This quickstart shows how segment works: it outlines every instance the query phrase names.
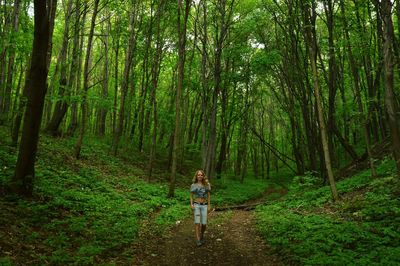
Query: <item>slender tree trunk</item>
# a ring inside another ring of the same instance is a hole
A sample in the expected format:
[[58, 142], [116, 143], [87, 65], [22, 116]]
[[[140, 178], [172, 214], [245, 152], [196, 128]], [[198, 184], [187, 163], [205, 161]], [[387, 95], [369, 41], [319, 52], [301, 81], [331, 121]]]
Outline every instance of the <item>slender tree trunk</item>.
[[[223, 166], [226, 159], [227, 148], [228, 140], [228, 136], [229, 130], [230, 130], [227, 116], [228, 100], [228, 86], [229, 80], [225, 80], [224, 84], [221, 89], [221, 135], [220, 148], [219, 157], [216, 166], [216, 174], [218, 179], [221, 178], [221, 174], [223, 169]], [[226, 64], [225, 72], [229, 72], [230, 64], [229, 60]]]
[[318, 114], [318, 118], [321, 135], [321, 139], [322, 143], [325, 162], [325, 166], [327, 171], [328, 177], [333, 199], [334, 201], [338, 201], [338, 195], [332, 169], [327, 135], [324, 114], [320, 90], [319, 80], [317, 68], [316, 63], [317, 49], [315, 36], [313, 36], [313, 30], [309, 27], [315, 27], [315, 25], [312, 21], [309, 4], [303, 2], [304, 12], [304, 16], [306, 29], [305, 36], [305, 40], [308, 46], [308, 50], [312, 71], [314, 82], [314, 94], [315, 96]]
[[[175, 183], [176, 181], [177, 163], [179, 159], [178, 154], [180, 142], [181, 124], [181, 96], [183, 85], [184, 77], [185, 55], [186, 38], [187, 26], [187, 22], [190, 10], [191, 2], [190, 0], [185, 0], [185, 8], [183, 11], [183, 5], [182, 0], [178, 0], [178, 26], [177, 24], [178, 32], [178, 73], [176, 94], [175, 111], [175, 126], [173, 139], [172, 158], [172, 162], [170, 184], [169, 188], [168, 197], [174, 197]], [[181, 12], [184, 11], [184, 17], [182, 22]]]
[[[345, 36], [347, 43], [347, 48], [349, 59], [351, 69], [354, 81], [356, 98], [357, 100], [358, 110], [362, 116], [364, 113], [364, 109], [362, 103], [359, 81], [359, 77], [358, 72], [356, 65], [351, 48], [350, 41], [347, 29], [347, 23], [346, 21], [344, 4], [342, 1], [341, 5], [341, 9], [343, 17], [343, 21], [345, 29]], [[361, 119], [361, 122], [363, 125], [365, 142], [371, 170], [372, 177], [375, 177], [377, 175], [375, 166], [374, 165], [373, 157], [371, 149], [370, 137], [368, 127], [368, 119]]]
[[95, 0], [91, 23], [90, 31], [89, 34], [87, 44], [86, 54], [84, 66], [84, 70], [83, 91], [81, 109], [81, 125], [79, 135], [76, 143], [74, 152], [75, 158], [79, 159], [82, 145], [85, 131], [86, 130], [87, 108], [87, 94], [89, 87], [90, 62], [92, 48], [92, 44], [98, 8], [99, 0]]
[[337, 161], [335, 160], [334, 139], [334, 128], [336, 123], [335, 120], [335, 101], [338, 84], [337, 65], [335, 52], [334, 33], [334, 4], [332, 0], [328, 0], [324, 2], [324, 6], [327, 19], [328, 33], [328, 43], [329, 51], [328, 49], [329, 59], [329, 75], [328, 79], [329, 95], [329, 102], [328, 121], [327, 126], [329, 149], [330, 147], [332, 161]]
[[14, 121], [12, 129], [11, 140], [12, 138], [12, 145], [16, 147], [18, 143], [19, 133], [22, 120], [27, 101], [28, 93], [28, 88], [30, 81], [29, 82], [29, 77], [31, 61], [31, 56], [29, 56], [27, 62], [27, 66], [25, 76], [25, 80], [23, 89], [22, 94], [19, 101], [18, 107]]
[[[125, 106], [126, 98], [129, 86], [129, 81], [131, 68], [134, 54], [136, 46], [136, 34], [135, 27], [137, 19], [137, 12], [132, 11], [130, 15], [129, 30], [130, 34], [129, 41], [126, 53], [123, 79], [121, 85], [121, 91], [120, 108], [118, 116], [118, 122], [116, 130], [114, 136], [112, 147], [112, 154], [116, 155], [120, 139], [123, 130], [125, 111]], [[135, 7], [133, 10], [137, 10]]]
[[399, 117], [399, 108], [394, 93], [394, 89], [393, 66], [394, 62], [393, 47], [393, 40], [394, 36], [393, 25], [391, 14], [392, 10], [392, 4], [390, 0], [381, 0], [381, 8], [382, 16], [384, 23], [384, 58], [385, 80], [385, 104], [387, 112], [388, 118], [388, 122], [390, 129], [392, 145], [393, 156], [396, 163], [397, 169], [398, 174], [400, 175], [400, 140], [399, 123], [398, 125]]
[[120, 28], [121, 30], [119, 18], [117, 18], [116, 23], [116, 34], [117, 36], [112, 39], [116, 42], [114, 43], [115, 51], [115, 55], [114, 76], [114, 98], [113, 105], [112, 134], [115, 135], [117, 122], [117, 108], [118, 92], [119, 78], [118, 80], [119, 74], [119, 56], [120, 40], [119, 35], [120, 37]]
[[[88, 6], [86, 2], [84, 2], [84, 6], [82, 14], [82, 18], [80, 22], [79, 21], [80, 27], [80, 32], [82, 32], [80, 40], [79, 47], [77, 55], [76, 72], [76, 78], [72, 79], [70, 78], [71, 82], [75, 83], [75, 94], [77, 95], [81, 93], [81, 89], [82, 67], [83, 53], [82, 53], [84, 45], [84, 39], [85, 39], [83, 35], [86, 21], [86, 17], [88, 10]], [[69, 126], [67, 131], [67, 135], [72, 136], [75, 132], [78, 126], [78, 103], [74, 102], [71, 107], [71, 117]], [[78, 12], [80, 12], [80, 9], [76, 9], [76, 16], [78, 16]], [[72, 69], [71, 70], [71, 74], [74, 73]], [[78, 33], [76, 37], [80, 37]]]
[[[148, 28], [148, 31], [146, 39], [146, 48], [143, 61], [142, 75], [140, 96], [139, 111], [138, 116], [139, 114], [138, 129], [138, 151], [141, 152], [143, 151], [144, 139], [146, 127], [145, 108], [148, 89], [149, 79], [149, 67], [150, 49], [152, 44], [153, 30], [153, 16], [151, 16]], [[150, 14], [153, 14], [153, 9], [154, 3], [152, 0], [151, 5], [151, 9]]]
[[[0, 52], [0, 110], [2, 111], [4, 107], [5, 103], [6, 93], [6, 69], [7, 63], [6, 65], [7, 57], [7, 50], [8, 46], [6, 42], [7, 38], [7, 34], [9, 33], [10, 23], [9, 14], [11, 14], [12, 13], [8, 11], [9, 6], [6, 1], [4, 1], [2, 13], [3, 13], [1, 17], [4, 23], [1, 24], [2, 28], [1, 35], [0, 34], [1, 40], [1, 48], [2, 48]], [[5, 115], [7, 115], [3, 112], [1, 112], [0, 117], [0, 124], [4, 123], [6, 119]]]
[[14, 118], [16, 107], [17, 109], [18, 99], [20, 98], [20, 94], [21, 88], [22, 78], [24, 75], [26, 66], [24, 66], [24, 61], [22, 58], [18, 61], [20, 61], [20, 68], [19, 75], [16, 87], [15, 95], [11, 109], [11, 118]]
[[[108, 96], [109, 78], [109, 43], [109, 37], [110, 33], [111, 25], [110, 17], [107, 20], [105, 34], [106, 35], [104, 41], [104, 54], [105, 58], [104, 60], [103, 73], [102, 92], [102, 98], [104, 101], [107, 100]], [[104, 136], [106, 132], [106, 119], [108, 110], [107, 107], [101, 106], [98, 111], [98, 123], [97, 134], [100, 136]], [[110, 16], [110, 15], [108, 11], [106, 16]]]
[[228, 11], [227, 8], [227, 4], [225, 0], [220, 0], [215, 4], [217, 4], [217, 8], [220, 13], [220, 21], [217, 22], [216, 28], [219, 29], [215, 42], [216, 44], [214, 58], [214, 86], [212, 94], [210, 120], [209, 140], [207, 150], [207, 158], [205, 166], [205, 170], [206, 174], [209, 178], [214, 178], [215, 166], [216, 149], [217, 139], [217, 134], [216, 130], [217, 126], [217, 112], [218, 96], [220, 92], [221, 88], [222, 59], [223, 45], [227, 36], [229, 28], [229, 25], [233, 10], [234, 0], [231, 1], [228, 6]]
[[[13, 84], [15, 56], [16, 52], [15, 53], [16, 40], [12, 40], [11, 45], [11, 50], [9, 54], [8, 66], [7, 73], [7, 77], [6, 81], [4, 97], [3, 114], [7, 116], [9, 112], [11, 103], [12, 84]], [[12, 20], [12, 30], [14, 36], [18, 31], [19, 26], [20, 4], [20, 0], [15, 0], [14, 3], [13, 13]]]
[[54, 136], [58, 135], [58, 129], [67, 111], [68, 105], [64, 98], [70, 94], [70, 87], [68, 87], [67, 74], [67, 58], [69, 35], [69, 26], [71, 18], [73, 0], [68, 0], [67, 9], [65, 16], [64, 31], [63, 40], [61, 49], [60, 54], [60, 76], [58, 96], [60, 98], [56, 103], [52, 118], [47, 126], [46, 131], [50, 134]]
[[202, 143], [201, 147], [202, 161], [202, 169], [206, 169], [207, 162], [208, 146], [208, 136], [207, 134], [209, 126], [209, 118], [208, 105], [209, 93], [207, 71], [207, 47], [208, 41], [207, 34], [207, 7], [206, 0], [202, 0], [203, 19], [202, 20], [203, 32], [201, 40], [202, 44], [202, 52], [201, 71], [201, 75], [202, 93], [201, 97], [202, 99], [201, 104], [203, 119], [202, 117], [203, 122], [202, 131]]
[[162, 57], [163, 37], [161, 33], [160, 23], [164, 10], [165, 1], [164, 0], [159, 3], [156, 18], [156, 30], [157, 34], [156, 41], [156, 52], [154, 58], [152, 69], [152, 90], [150, 98], [151, 98], [151, 102], [153, 110], [153, 127], [149, 158], [148, 171], [148, 180], [152, 179], [153, 167], [156, 153], [157, 135], [158, 121], [157, 106], [157, 102], [156, 93], [158, 85], [158, 81], [160, 70]]

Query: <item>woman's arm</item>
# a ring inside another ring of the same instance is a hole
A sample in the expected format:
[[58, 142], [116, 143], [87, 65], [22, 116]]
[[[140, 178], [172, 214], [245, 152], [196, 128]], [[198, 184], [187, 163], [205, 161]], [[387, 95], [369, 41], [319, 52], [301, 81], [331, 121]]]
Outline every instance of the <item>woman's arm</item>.
[[211, 210], [211, 194], [209, 190], [208, 192], [208, 212], [212, 211]]
[[193, 203], [193, 192], [190, 192], [190, 207], [193, 209], [194, 208]]

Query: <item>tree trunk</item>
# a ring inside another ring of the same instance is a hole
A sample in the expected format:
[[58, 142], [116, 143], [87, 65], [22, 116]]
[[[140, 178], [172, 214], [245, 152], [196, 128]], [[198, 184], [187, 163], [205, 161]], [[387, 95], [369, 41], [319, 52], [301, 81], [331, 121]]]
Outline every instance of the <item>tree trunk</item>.
[[[107, 20], [105, 34], [106, 35], [104, 41], [104, 57], [105, 55], [103, 70], [104, 75], [102, 85], [102, 95], [101, 95], [103, 100], [106, 101], [108, 97], [109, 77], [109, 44], [111, 25], [110, 17]], [[98, 121], [97, 134], [100, 136], [104, 136], [106, 132], [106, 119], [108, 110], [107, 107], [101, 106], [98, 111]], [[110, 12], [107, 12], [107, 16], [110, 16]]]
[[29, 78], [30, 69], [31, 61], [31, 57], [30, 55], [27, 61], [27, 66], [25, 76], [25, 80], [23, 89], [22, 94], [20, 98], [13, 125], [12, 130], [11, 137], [12, 141], [12, 145], [16, 147], [18, 143], [19, 133], [22, 120], [27, 101], [28, 94]]
[[208, 41], [207, 34], [208, 36], [207, 25], [207, 7], [206, 0], [202, 0], [203, 19], [202, 20], [203, 32], [201, 40], [202, 44], [202, 50], [201, 73], [201, 77], [202, 93], [201, 97], [202, 99], [201, 103], [202, 113], [202, 119], [203, 123], [202, 130], [202, 141], [201, 145], [202, 165], [202, 169], [204, 170], [206, 169], [208, 148], [208, 136], [207, 134], [209, 126], [209, 114], [208, 110], [209, 90], [208, 80], [207, 73], [207, 47]]
[[119, 82], [118, 84], [119, 78], [118, 80], [119, 74], [119, 58], [120, 38], [120, 30], [121, 30], [119, 18], [117, 18], [116, 23], [116, 30], [115, 28], [116, 33], [116, 37], [113, 38], [115, 50], [115, 55], [114, 76], [114, 97], [113, 104], [112, 125], [112, 134], [115, 135], [117, 122], [117, 108], [118, 92], [118, 88]]
[[156, 18], [156, 30], [157, 34], [156, 41], [156, 55], [155, 53], [152, 69], [152, 83], [151, 102], [153, 110], [153, 129], [150, 150], [148, 169], [148, 180], [152, 179], [153, 167], [156, 153], [157, 135], [158, 120], [156, 91], [157, 91], [159, 75], [161, 66], [162, 54], [163, 40], [161, 34], [160, 22], [164, 11], [165, 0], [159, 2]]
[[[86, 17], [88, 10], [88, 6], [85, 1], [82, 14], [82, 18], [79, 23], [79, 29], [75, 28], [78, 32], [75, 32], [76, 36], [73, 36], [78, 38], [76, 41], [74, 37], [74, 42], [79, 40], [79, 35], [79, 31], [82, 32], [80, 39], [77, 56], [77, 63], [71, 66], [70, 74], [74, 74], [75, 72], [72, 67], [76, 68], [76, 73], [73, 79], [70, 77], [71, 84], [75, 84], [75, 94], [77, 95], [81, 93], [81, 80], [83, 53], [82, 53], [84, 45], [84, 32], [86, 21]], [[78, 103], [74, 102], [71, 106], [71, 114], [70, 123], [68, 127], [67, 134], [68, 136], [72, 136], [75, 132], [78, 126]], [[80, 13], [80, 9], [76, 7], [76, 17]], [[78, 3], [81, 0], [77, 0]]]
[[325, 166], [327, 171], [329, 181], [333, 199], [334, 201], [338, 201], [338, 196], [337, 192], [331, 164], [330, 154], [327, 135], [324, 114], [320, 90], [319, 80], [317, 68], [316, 63], [317, 49], [316, 36], [313, 36], [313, 30], [309, 27], [315, 27], [315, 25], [312, 21], [309, 4], [303, 2], [305, 24], [306, 28], [304, 37], [308, 47], [308, 52], [310, 60], [314, 82], [314, 93], [316, 101], [318, 116], [319, 125], [321, 134], [321, 141], [322, 143], [325, 162]]
[[58, 129], [67, 111], [68, 105], [64, 98], [70, 94], [70, 87], [66, 84], [72, 84], [67, 81], [67, 56], [69, 36], [69, 26], [72, 12], [72, 8], [73, 0], [68, 0], [67, 9], [65, 16], [64, 30], [63, 39], [62, 45], [60, 53], [60, 76], [58, 96], [58, 100], [55, 106], [52, 118], [47, 126], [46, 131], [50, 134], [54, 136], [58, 135]]
[[398, 120], [399, 107], [394, 94], [393, 66], [394, 62], [393, 47], [393, 40], [394, 36], [393, 25], [391, 14], [392, 10], [392, 4], [390, 0], [381, 0], [381, 8], [382, 16], [384, 23], [384, 58], [385, 80], [385, 104], [387, 112], [388, 118], [388, 122], [390, 129], [392, 144], [392, 148], [394, 160], [395, 160], [398, 174], [400, 175], [400, 136]]
[[[16, 54], [15, 49], [16, 51], [16, 40], [12, 40], [11, 43], [11, 50], [9, 56], [7, 74], [7, 79], [6, 81], [4, 97], [3, 112], [3, 113], [7, 117], [9, 112], [11, 103], [11, 97], [13, 81], [15, 54]], [[12, 20], [12, 34], [15, 36], [18, 31], [19, 25], [20, 4], [20, 0], [15, 0], [14, 2], [14, 6]]]
[[25, 112], [22, 136], [13, 181], [16, 192], [22, 195], [31, 196], [33, 191], [33, 183], [35, 175], [35, 171], [34, 166], [35, 162], [41, 122], [45, 93], [46, 95], [46, 84], [48, 69], [48, 65], [47, 61], [51, 39], [50, 39], [52, 27], [54, 16], [51, 15], [51, 11], [56, 5], [56, 0], [48, 1], [34, 0], [34, 36], [32, 52], [32, 58], [28, 80], [29, 80], [27, 93], [28, 97], [27, 106]]
[[[227, 111], [228, 107], [228, 88], [229, 80], [225, 80], [224, 84], [221, 88], [221, 136], [219, 157], [216, 166], [216, 174], [218, 179], [221, 178], [221, 174], [223, 169], [224, 161], [225, 163], [226, 158], [228, 139], [228, 135], [230, 128], [230, 123], [228, 123]], [[230, 64], [229, 60], [226, 64], [225, 72], [229, 72]]]
[[24, 63], [24, 60], [20, 59], [20, 65], [19, 70], [20, 68], [18, 80], [16, 86], [15, 95], [11, 108], [11, 118], [14, 118], [16, 108], [17, 108], [18, 101], [20, 97], [20, 93], [21, 89], [22, 78], [24, 75], [26, 67], [24, 64], [26, 61]]
[[[152, 40], [153, 34], [152, 35], [153, 27], [153, 15], [150, 18], [149, 26], [146, 38], [146, 45], [144, 57], [143, 61], [142, 74], [141, 86], [140, 97], [140, 101], [138, 110], [139, 110], [138, 117], [139, 115], [138, 128], [138, 151], [141, 152], [143, 151], [143, 145], [146, 127], [145, 116], [145, 108], [148, 89], [149, 79], [149, 67], [150, 49], [152, 44]], [[153, 14], [153, 7], [154, 3], [152, 1], [150, 14]]]
[[136, 37], [135, 27], [137, 20], [137, 8], [133, 8], [133, 10], [130, 15], [129, 29], [130, 35], [128, 45], [126, 52], [123, 80], [122, 79], [121, 88], [120, 109], [118, 115], [118, 123], [114, 135], [113, 142], [111, 150], [114, 155], [118, 154], [117, 153], [119, 142], [122, 135], [123, 127], [124, 123], [125, 109], [125, 101], [127, 94], [129, 86], [129, 81], [131, 68], [134, 54], [136, 46]]
[[191, 0], [185, 0], [184, 18], [182, 22], [181, 12], [183, 11], [183, 5], [182, 0], [178, 0], [178, 23], [177, 27], [178, 31], [178, 72], [176, 93], [175, 112], [175, 126], [173, 139], [172, 158], [172, 162], [170, 184], [169, 188], [168, 197], [174, 197], [175, 183], [176, 181], [177, 163], [179, 159], [178, 157], [178, 153], [180, 146], [179, 139], [180, 141], [181, 125], [181, 95], [183, 86], [184, 76], [185, 54], [186, 38], [187, 26], [187, 22], [190, 10]]
[[221, 88], [222, 60], [223, 45], [228, 34], [229, 27], [231, 18], [233, 11], [234, 0], [231, 0], [228, 6], [228, 11], [227, 8], [227, 4], [225, 0], [219, 0], [216, 4], [220, 17], [215, 28], [220, 31], [216, 35], [215, 43], [216, 43], [215, 51], [214, 56], [214, 86], [212, 94], [211, 107], [210, 119], [209, 140], [207, 150], [207, 157], [205, 167], [205, 173], [210, 179], [214, 177], [215, 167], [216, 148], [217, 140], [217, 131], [216, 133], [217, 122], [218, 96], [220, 92]]
[[329, 148], [331, 152], [332, 161], [337, 161], [335, 160], [334, 139], [334, 128], [336, 123], [335, 120], [335, 100], [338, 84], [337, 65], [335, 52], [334, 33], [334, 4], [331, 0], [327, 0], [329, 1], [324, 1], [324, 7], [327, 19], [328, 37], [328, 48], [329, 46], [328, 54], [329, 74], [328, 78], [329, 96], [329, 100], [328, 120], [327, 127]]
[[[0, 31], [1, 43], [0, 60], [0, 110], [2, 111], [5, 103], [6, 91], [6, 69], [7, 63], [6, 65], [7, 57], [7, 50], [8, 46], [5, 40], [7, 40], [7, 36], [9, 29], [10, 25], [10, 20], [8, 19], [10, 11], [8, 10], [9, 6], [6, 1], [4, 1], [3, 8], [1, 16], [3, 18], [4, 24], [2, 22], [0, 25], [2, 26]], [[6, 119], [5, 113], [1, 112], [0, 117], [0, 124], [4, 123]]]
[[87, 94], [89, 87], [90, 62], [92, 47], [92, 43], [93, 39], [97, 13], [98, 10], [99, 0], [95, 0], [93, 12], [91, 21], [91, 25], [87, 43], [87, 46], [84, 66], [84, 70], [83, 91], [81, 109], [81, 125], [79, 135], [75, 147], [74, 154], [75, 158], [79, 159], [82, 145], [85, 131], [86, 129], [87, 103]]
[[[351, 48], [350, 41], [347, 29], [347, 24], [345, 14], [344, 4], [345, 3], [341, 2], [341, 9], [343, 17], [343, 21], [345, 29], [345, 36], [347, 43], [347, 49], [349, 58], [349, 62], [351, 69], [354, 81], [355, 93], [357, 102], [358, 110], [360, 113], [360, 115], [364, 115], [364, 109], [362, 103], [359, 81], [359, 77], [357, 67], [353, 55]], [[371, 172], [372, 177], [375, 177], [377, 175], [372, 154], [371, 149], [370, 137], [368, 127], [368, 118], [360, 120], [363, 125], [364, 132], [364, 136], [367, 152], [369, 157], [369, 161]]]

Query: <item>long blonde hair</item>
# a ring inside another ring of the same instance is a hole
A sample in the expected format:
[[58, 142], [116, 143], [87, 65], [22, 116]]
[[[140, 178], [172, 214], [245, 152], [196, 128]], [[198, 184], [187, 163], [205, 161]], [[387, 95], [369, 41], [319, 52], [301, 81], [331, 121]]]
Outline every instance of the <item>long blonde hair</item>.
[[202, 170], [197, 170], [194, 175], [192, 182], [193, 183], [197, 183], [197, 174], [200, 173], [204, 176], [203, 177], [202, 184], [205, 186], [209, 186], [209, 182], [207, 177], [206, 176], [204, 171]]

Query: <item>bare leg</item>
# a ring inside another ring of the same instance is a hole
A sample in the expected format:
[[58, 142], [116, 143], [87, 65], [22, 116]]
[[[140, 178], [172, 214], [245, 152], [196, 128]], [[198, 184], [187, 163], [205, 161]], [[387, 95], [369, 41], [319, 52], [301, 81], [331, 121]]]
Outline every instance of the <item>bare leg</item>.
[[195, 224], [195, 228], [196, 236], [197, 241], [200, 241], [201, 237], [201, 224]]
[[205, 238], [204, 237], [204, 233], [206, 229], [206, 224], [202, 224], [201, 227], [201, 239]]

